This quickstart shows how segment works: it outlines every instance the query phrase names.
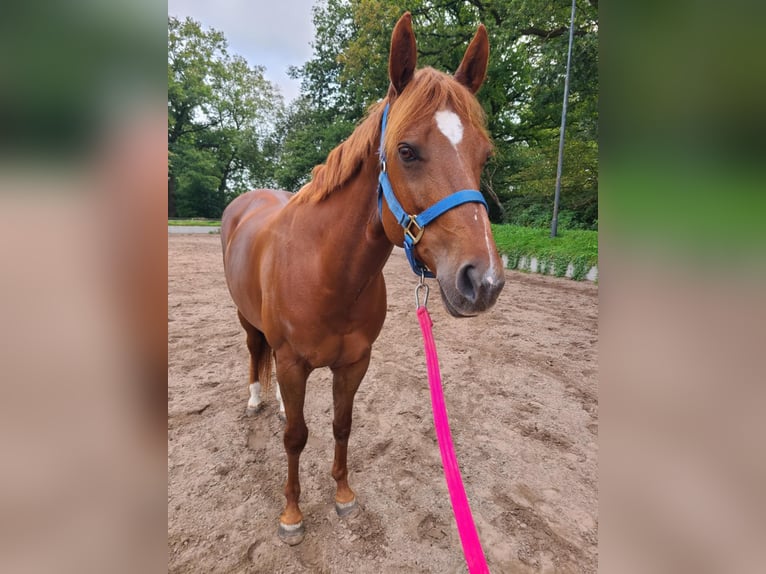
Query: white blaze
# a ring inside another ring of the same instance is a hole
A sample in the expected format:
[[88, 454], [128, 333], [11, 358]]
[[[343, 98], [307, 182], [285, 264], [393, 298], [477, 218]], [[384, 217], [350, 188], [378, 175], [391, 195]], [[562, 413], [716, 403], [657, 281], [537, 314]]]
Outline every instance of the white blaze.
[[452, 111], [446, 110], [440, 110], [435, 115], [435, 120], [440, 131], [446, 136], [455, 149], [462, 139], [463, 135], [463, 125], [458, 115]]
[[493, 259], [494, 252], [491, 241], [491, 230], [487, 217], [485, 225], [485, 241], [489, 257], [490, 262], [490, 266], [489, 270], [487, 274], [488, 278], [487, 281], [491, 284], [495, 283], [492, 277], [494, 273], [494, 257]]

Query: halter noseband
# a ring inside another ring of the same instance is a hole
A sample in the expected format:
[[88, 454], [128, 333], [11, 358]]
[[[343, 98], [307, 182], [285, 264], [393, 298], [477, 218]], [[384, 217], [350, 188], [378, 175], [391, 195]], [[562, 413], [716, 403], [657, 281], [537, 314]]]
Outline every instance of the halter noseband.
[[382, 222], [382, 205], [384, 197], [391, 212], [404, 230], [404, 249], [408, 260], [414, 273], [422, 277], [434, 278], [435, 276], [427, 267], [415, 257], [413, 249], [422, 237], [426, 226], [447, 211], [462, 204], [472, 202], [481, 203], [488, 210], [487, 204], [481, 193], [477, 190], [463, 190], [455, 192], [439, 201], [419, 214], [413, 215], [406, 213], [394, 194], [387, 172], [384, 140], [389, 108], [389, 104], [386, 104], [382, 118], [380, 146], [379, 154], [381, 165], [381, 171], [379, 176], [378, 199], [378, 211]]

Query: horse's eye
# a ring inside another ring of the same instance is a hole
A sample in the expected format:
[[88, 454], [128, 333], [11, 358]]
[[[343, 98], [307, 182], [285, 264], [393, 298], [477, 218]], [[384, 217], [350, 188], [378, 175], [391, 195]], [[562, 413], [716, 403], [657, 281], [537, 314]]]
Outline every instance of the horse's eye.
[[414, 161], [418, 159], [417, 155], [414, 149], [410, 146], [406, 144], [401, 144], [398, 148], [398, 152], [401, 159], [405, 162], [409, 163]]

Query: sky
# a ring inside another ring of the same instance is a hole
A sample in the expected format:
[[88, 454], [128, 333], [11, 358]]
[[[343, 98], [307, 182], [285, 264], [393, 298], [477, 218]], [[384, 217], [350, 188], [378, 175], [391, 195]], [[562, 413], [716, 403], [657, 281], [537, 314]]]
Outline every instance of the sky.
[[265, 77], [279, 87], [287, 103], [299, 95], [300, 83], [287, 77], [288, 66], [300, 66], [311, 57], [312, 51], [310, 44], [313, 39], [313, 29], [311, 9], [316, 0], [168, 0], [168, 14], [182, 19], [188, 16], [202, 24], [206, 28], [213, 28], [223, 33], [229, 45], [229, 51], [242, 56], [252, 65], [266, 66]]

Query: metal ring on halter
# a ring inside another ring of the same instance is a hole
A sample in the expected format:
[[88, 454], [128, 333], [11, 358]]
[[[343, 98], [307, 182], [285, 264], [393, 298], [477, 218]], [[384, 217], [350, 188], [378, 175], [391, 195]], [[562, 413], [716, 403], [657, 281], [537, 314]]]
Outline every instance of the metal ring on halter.
[[[429, 293], [429, 286], [425, 283], [425, 279], [423, 271], [421, 269], [421, 276], [420, 281], [415, 290], [416, 308], [426, 307]], [[424, 293], [423, 302], [421, 306], [420, 299], [420, 293], [421, 289], [424, 289]]]

